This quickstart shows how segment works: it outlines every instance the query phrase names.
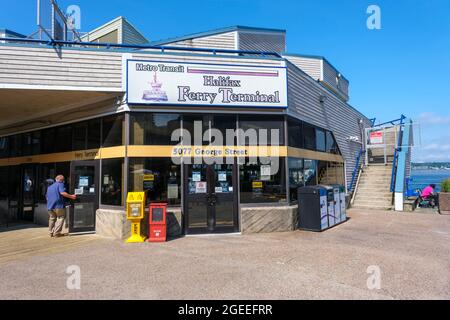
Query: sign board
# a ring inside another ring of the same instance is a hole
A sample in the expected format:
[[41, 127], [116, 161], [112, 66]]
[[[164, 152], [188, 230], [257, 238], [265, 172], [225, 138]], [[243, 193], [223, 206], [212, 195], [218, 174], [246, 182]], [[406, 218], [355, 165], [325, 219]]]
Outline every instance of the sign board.
[[179, 105], [245, 107], [287, 108], [287, 76], [286, 67], [273, 67], [215, 64], [135, 60], [127, 60], [127, 103], [132, 104], [165, 105]]
[[370, 132], [370, 144], [382, 144], [383, 142], [383, 132], [381, 131]]

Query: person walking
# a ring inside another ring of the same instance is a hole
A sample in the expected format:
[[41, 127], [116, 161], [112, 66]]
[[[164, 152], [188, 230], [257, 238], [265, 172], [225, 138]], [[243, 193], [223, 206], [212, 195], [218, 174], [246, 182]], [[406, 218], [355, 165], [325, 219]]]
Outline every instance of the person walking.
[[48, 187], [46, 195], [47, 203], [47, 208], [49, 216], [49, 233], [50, 237], [59, 237], [63, 235], [61, 232], [63, 227], [65, 216], [65, 209], [64, 198], [75, 200], [77, 195], [71, 195], [66, 192], [64, 184], [64, 179], [65, 179], [63, 175], [58, 175], [55, 179], [55, 183], [54, 183]]

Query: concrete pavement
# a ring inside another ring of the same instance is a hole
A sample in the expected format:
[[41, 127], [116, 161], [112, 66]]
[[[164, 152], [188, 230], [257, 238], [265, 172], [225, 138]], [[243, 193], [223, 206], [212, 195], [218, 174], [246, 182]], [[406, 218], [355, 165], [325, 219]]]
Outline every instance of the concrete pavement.
[[[0, 299], [281, 299], [450, 299], [450, 216], [354, 210], [348, 215], [352, 218], [345, 223], [322, 233], [300, 231], [266, 234], [186, 237], [159, 244], [128, 244], [91, 235], [45, 240], [46, 250], [33, 249], [23, 253], [34, 242], [15, 240], [16, 244], [10, 242], [5, 246], [9, 251], [6, 261], [0, 250]], [[80, 266], [81, 275], [81, 290], [69, 290], [66, 285], [69, 276], [66, 272], [70, 265]], [[381, 272], [380, 289], [370, 290], [367, 285], [371, 265]], [[24, 238], [30, 230], [23, 229], [6, 236], [0, 231], [0, 244], [19, 231]], [[34, 232], [46, 233], [45, 228], [37, 228]]]

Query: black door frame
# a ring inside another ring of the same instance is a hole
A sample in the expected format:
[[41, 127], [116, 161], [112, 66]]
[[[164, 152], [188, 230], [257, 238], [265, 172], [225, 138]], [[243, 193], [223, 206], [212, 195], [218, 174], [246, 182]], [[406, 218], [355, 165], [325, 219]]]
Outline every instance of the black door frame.
[[100, 175], [99, 170], [100, 164], [100, 160], [78, 160], [70, 162], [70, 187], [69, 193], [74, 195], [75, 179], [75, 170], [74, 170], [76, 166], [94, 166], [95, 173], [94, 175], [95, 187], [95, 191], [94, 202], [94, 227], [78, 228], [73, 228], [74, 220], [74, 206], [79, 200], [70, 201], [72, 202], [70, 207], [69, 222], [69, 233], [91, 232], [95, 232], [96, 211], [99, 207], [100, 187]]
[[[214, 173], [213, 164], [208, 165], [203, 162], [204, 165], [207, 165], [206, 177], [208, 188], [207, 194], [205, 196], [205, 206], [208, 206], [207, 211], [207, 228], [198, 228], [189, 230], [189, 221], [188, 198], [189, 197], [188, 190], [188, 178], [189, 166], [193, 164], [183, 164], [183, 218], [183, 232], [185, 235], [200, 234], [229, 233], [240, 232], [239, 217], [239, 210], [238, 195], [239, 191], [238, 178], [238, 170], [237, 159], [234, 158], [232, 173], [233, 189], [233, 202], [232, 206], [233, 214], [233, 226], [219, 227], [215, 227], [215, 205], [211, 206], [208, 202], [209, 195], [216, 193], [212, 189], [215, 185], [214, 180]], [[213, 230], [210, 229], [210, 224], [210, 220], [214, 226]]]
[[[18, 220], [25, 221], [34, 222], [34, 218], [36, 205], [38, 203], [37, 198], [37, 190], [38, 168], [39, 164], [33, 163], [24, 164], [20, 165], [20, 183], [18, 207]], [[24, 187], [25, 170], [30, 168], [33, 170], [33, 175], [32, 179], [33, 185], [33, 192], [32, 196], [33, 200], [32, 203], [27, 205], [26, 207], [31, 207], [31, 216], [26, 218], [24, 207], [25, 209], [24, 198]]]

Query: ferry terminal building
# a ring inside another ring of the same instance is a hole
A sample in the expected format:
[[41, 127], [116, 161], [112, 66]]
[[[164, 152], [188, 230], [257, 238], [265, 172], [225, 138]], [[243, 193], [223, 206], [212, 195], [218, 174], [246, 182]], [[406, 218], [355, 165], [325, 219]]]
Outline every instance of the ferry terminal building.
[[[357, 157], [362, 147], [364, 128], [371, 127], [371, 121], [349, 104], [349, 81], [323, 57], [286, 53], [286, 31], [282, 30], [235, 26], [151, 43], [123, 17], [119, 17], [83, 36], [83, 41], [99, 45], [58, 45], [26, 41], [0, 41], [0, 204], [0, 215], [10, 220], [26, 220], [47, 224], [45, 193], [50, 180], [58, 174], [65, 175], [68, 192], [79, 194], [70, 214], [70, 227], [73, 232], [93, 232], [107, 237], [127, 238], [131, 228], [125, 217], [125, 199], [128, 191], [146, 191], [148, 202], [168, 202], [168, 231], [170, 236], [201, 233], [234, 232], [250, 233], [295, 230], [297, 217], [296, 188], [303, 185], [334, 184], [349, 186]], [[200, 124], [201, 133], [213, 128], [226, 135], [226, 129], [266, 129], [268, 146], [262, 146], [236, 137], [221, 148], [211, 148], [209, 139], [193, 139]], [[189, 132], [192, 139], [181, 144], [171, 138], [177, 128]], [[276, 154], [279, 170], [271, 171], [261, 159]], [[221, 163], [208, 164], [204, 155], [227, 159]]]

